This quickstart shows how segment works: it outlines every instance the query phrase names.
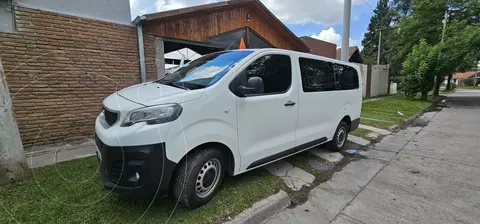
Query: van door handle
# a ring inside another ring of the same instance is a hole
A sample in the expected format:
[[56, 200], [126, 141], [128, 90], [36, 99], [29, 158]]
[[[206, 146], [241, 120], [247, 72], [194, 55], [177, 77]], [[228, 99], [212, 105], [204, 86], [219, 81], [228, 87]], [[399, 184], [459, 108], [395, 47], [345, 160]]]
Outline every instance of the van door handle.
[[289, 101], [284, 105], [288, 107], [289, 106], [294, 106], [296, 103], [292, 101]]

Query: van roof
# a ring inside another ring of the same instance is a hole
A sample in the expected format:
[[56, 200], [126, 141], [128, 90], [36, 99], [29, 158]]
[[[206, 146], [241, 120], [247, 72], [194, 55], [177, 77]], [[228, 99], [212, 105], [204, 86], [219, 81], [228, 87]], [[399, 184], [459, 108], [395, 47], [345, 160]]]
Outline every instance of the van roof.
[[242, 49], [230, 50], [233, 51], [238, 51], [247, 50], [252, 51], [256, 53], [267, 52], [273, 51], [278, 52], [287, 53], [301, 57], [303, 57], [320, 60], [326, 61], [334, 63], [348, 65], [356, 68], [359, 69], [359, 67], [356, 63], [347, 62], [339, 60], [326, 57], [312, 54], [295, 51], [282, 49], [276, 48], [259, 48], [257, 49]]

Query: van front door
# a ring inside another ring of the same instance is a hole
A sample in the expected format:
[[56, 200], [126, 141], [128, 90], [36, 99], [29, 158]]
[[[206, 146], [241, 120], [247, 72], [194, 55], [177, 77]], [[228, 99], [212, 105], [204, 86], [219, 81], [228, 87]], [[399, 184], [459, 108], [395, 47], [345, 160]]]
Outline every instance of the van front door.
[[252, 77], [258, 77], [263, 80], [264, 88], [263, 92], [259, 94], [241, 96], [237, 98], [237, 113], [239, 148], [241, 156], [241, 170], [251, 169], [287, 155], [294, 146], [295, 142], [295, 133], [298, 111], [298, 89], [297, 78], [292, 71], [292, 59], [287, 55], [276, 55], [265, 55], [261, 56], [248, 66], [245, 71], [241, 73], [236, 81], [239, 85]]

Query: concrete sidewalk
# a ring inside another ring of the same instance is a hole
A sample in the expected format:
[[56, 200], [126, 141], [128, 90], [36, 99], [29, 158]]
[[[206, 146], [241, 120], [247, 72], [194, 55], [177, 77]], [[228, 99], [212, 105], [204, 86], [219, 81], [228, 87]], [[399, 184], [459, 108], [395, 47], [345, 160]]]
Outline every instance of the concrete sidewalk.
[[425, 128], [410, 128], [385, 137], [370, 150], [361, 154], [369, 158], [350, 164], [341, 171], [335, 174], [331, 180], [318, 186], [310, 192], [308, 202], [292, 209], [287, 209], [269, 219], [266, 223], [380, 223], [480, 223], [480, 91], [458, 91], [447, 98], [450, 108], [445, 108], [434, 116]]
[[94, 140], [88, 140], [82, 143], [72, 144], [60, 144], [47, 146], [43, 146], [42, 149], [32, 150], [26, 150], [26, 159], [28, 164], [30, 168], [35, 168], [53, 164], [57, 163], [71, 160], [79, 158], [83, 158], [96, 155], [96, 148]]

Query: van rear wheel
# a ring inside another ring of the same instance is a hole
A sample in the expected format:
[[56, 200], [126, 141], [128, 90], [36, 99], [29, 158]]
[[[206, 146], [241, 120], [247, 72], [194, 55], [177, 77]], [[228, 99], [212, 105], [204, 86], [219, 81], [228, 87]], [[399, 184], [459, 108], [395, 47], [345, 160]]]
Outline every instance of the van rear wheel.
[[341, 121], [338, 126], [333, 137], [332, 142], [331, 140], [328, 144], [328, 148], [329, 150], [338, 152], [338, 151], [342, 150], [347, 140], [348, 136], [348, 131], [349, 129], [347, 124], [343, 121]]
[[223, 180], [225, 173], [225, 155], [220, 151], [213, 148], [203, 148], [205, 149], [200, 149], [195, 153], [187, 155], [185, 159], [180, 163], [175, 175], [173, 186], [173, 192], [176, 199], [182, 206], [190, 208], [197, 208], [211, 200], [216, 193]]

